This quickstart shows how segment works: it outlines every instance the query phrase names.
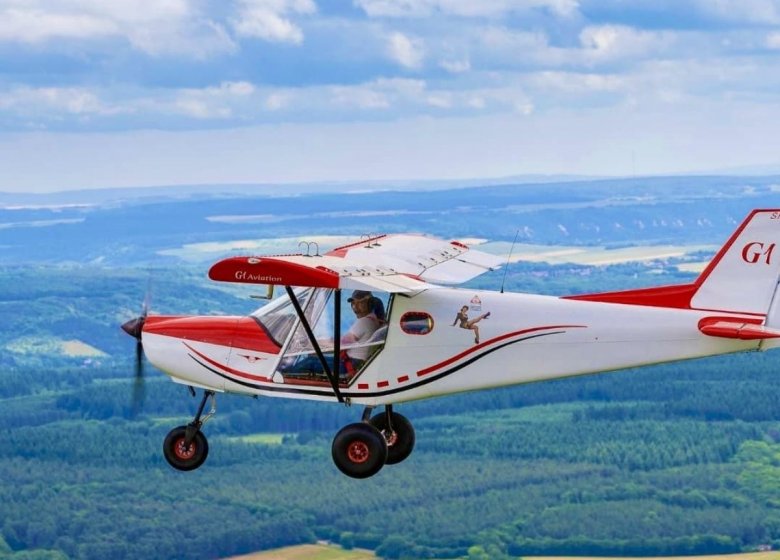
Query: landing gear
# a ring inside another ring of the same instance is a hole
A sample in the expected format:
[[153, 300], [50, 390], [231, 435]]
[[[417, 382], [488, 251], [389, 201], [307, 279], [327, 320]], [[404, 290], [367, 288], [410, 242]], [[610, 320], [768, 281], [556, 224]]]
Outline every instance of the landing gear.
[[206, 437], [198, 430], [187, 444], [186, 433], [189, 426], [180, 426], [170, 431], [166, 437], [163, 446], [164, 455], [169, 464], [177, 470], [188, 471], [196, 469], [204, 463], [208, 454], [208, 443]]
[[384, 438], [380, 432], [369, 424], [360, 422], [351, 424], [341, 429], [334, 438], [332, 449], [332, 455], [334, 462], [341, 472], [353, 478], [367, 478], [377, 473], [384, 465], [387, 458], [388, 448]]
[[415, 434], [414, 429], [411, 423], [407, 418], [400, 414], [393, 412], [391, 406], [388, 406], [386, 412], [375, 415], [370, 420], [370, 424], [376, 428], [383, 436], [387, 444], [388, 452], [386, 464], [396, 464], [401, 462], [409, 456], [414, 448], [415, 440]]
[[403, 416], [392, 411], [392, 406], [388, 405], [384, 413], [369, 417], [374, 407], [367, 407], [364, 412], [362, 422], [351, 424], [341, 429], [334, 438], [332, 449], [332, 457], [338, 469], [343, 473], [353, 478], [367, 478], [377, 473], [386, 464], [397, 464], [407, 458], [414, 448], [415, 434], [411, 423]]
[[[188, 471], [196, 469], [204, 463], [208, 455], [209, 448], [207, 439], [200, 429], [203, 424], [216, 413], [215, 393], [211, 391], [205, 391], [194, 420], [186, 426], [180, 426], [175, 428], [168, 433], [163, 444], [163, 452], [166, 460], [174, 468], [181, 471]], [[212, 401], [212, 407], [208, 414], [201, 417], [206, 404], [210, 397]]]

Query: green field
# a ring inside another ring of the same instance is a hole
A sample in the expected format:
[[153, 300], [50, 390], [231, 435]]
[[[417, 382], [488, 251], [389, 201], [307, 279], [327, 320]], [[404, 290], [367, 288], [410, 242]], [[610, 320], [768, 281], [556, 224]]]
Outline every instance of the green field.
[[377, 558], [371, 551], [361, 550], [346, 550], [340, 547], [321, 544], [308, 544], [282, 548], [275, 550], [258, 553], [233, 557], [229, 560], [368, 560]]
[[252, 444], [269, 445], [278, 445], [282, 444], [284, 439], [288, 434], [262, 433], [256, 433], [228, 438], [229, 441]]
[[[368, 560], [377, 558], [371, 551], [359, 550], [345, 550], [340, 547], [322, 544], [287, 547], [265, 552], [233, 557], [228, 560]], [[737, 554], [672, 557], [653, 557], [653, 560], [780, 560], [780, 551]], [[577, 557], [524, 557], [524, 560], [638, 560], [637, 558], [621, 557], [614, 558], [594, 557]]]
[[[776, 560], [780, 559], [780, 551], [769, 551], [767, 552], [757, 552], [737, 554], [719, 555], [687, 556], [659, 557], [654, 557], [653, 560]], [[623, 557], [612, 557], [608, 558], [596, 557], [524, 557], [524, 560], [637, 560], [637, 558]]]

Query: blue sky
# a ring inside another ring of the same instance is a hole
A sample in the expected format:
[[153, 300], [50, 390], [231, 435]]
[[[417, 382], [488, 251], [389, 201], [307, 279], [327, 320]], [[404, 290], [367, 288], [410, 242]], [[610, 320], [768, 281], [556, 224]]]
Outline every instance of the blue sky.
[[660, 174], [780, 164], [780, 0], [34, 0], [0, 0], [0, 191], [40, 191], [98, 187], [217, 183], [453, 179], [533, 174]]

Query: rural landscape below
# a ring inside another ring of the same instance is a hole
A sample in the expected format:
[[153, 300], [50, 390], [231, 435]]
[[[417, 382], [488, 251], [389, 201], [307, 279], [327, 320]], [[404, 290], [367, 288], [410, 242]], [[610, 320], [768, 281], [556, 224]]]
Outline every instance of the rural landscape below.
[[419, 438], [413, 456], [365, 481], [345, 478], [331, 462], [331, 441], [338, 428], [360, 419], [360, 406], [218, 395], [218, 414], [205, 427], [212, 453], [202, 468], [188, 473], [171, 470], [160, 452], [167, 430], [190, 420], [199, 401], [149, 365], [139, 408], [134, 405], [135, 342], [119, 328], [147, 303], [152, 314], [248, 315], [264, 303], [256, 298], [262, 287], [213, 283], [205, 276], [211, 264], [229, 255], [297, 253], [301, 241], [315, 242], [322, 251], [377, 233], [420, 233], [463, 242], [500, 257], [507, 264], [467, 283], [465, 288], [570, 295], [692, 282], [752, 208], [780, 208], [780, 176], [672, 176], [425, 188], [366, 190], [353, 183], [309, 193], [222, 186], [65, 192], [55, 196], [0, 193], [0, 362], [0, 558], [73, 560], [202, 558], [360, 560], [371, 558], [507, 559], [545, 557], [720, 557], [742, 560], [775, 560], [780, 548], [780, 401], [777, 397], [780, 352], [744, 353], [404, 403], [395, 408], [413, 421]]

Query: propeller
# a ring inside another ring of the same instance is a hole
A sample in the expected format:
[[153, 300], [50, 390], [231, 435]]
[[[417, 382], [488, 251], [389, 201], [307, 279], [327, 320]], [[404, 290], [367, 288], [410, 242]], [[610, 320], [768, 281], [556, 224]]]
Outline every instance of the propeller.
[[134, 370], [134, 379], [132, 397], [132, 416], [136, 416], [141, 407], [145, 396], [144, 373], [144, 358], [142, 338], [143, 329], [149, 308], [150, 290], [147, 290], [142, 307], [142, 314], [124, 323], [121, 327], [125, 332], [136, 339]]

